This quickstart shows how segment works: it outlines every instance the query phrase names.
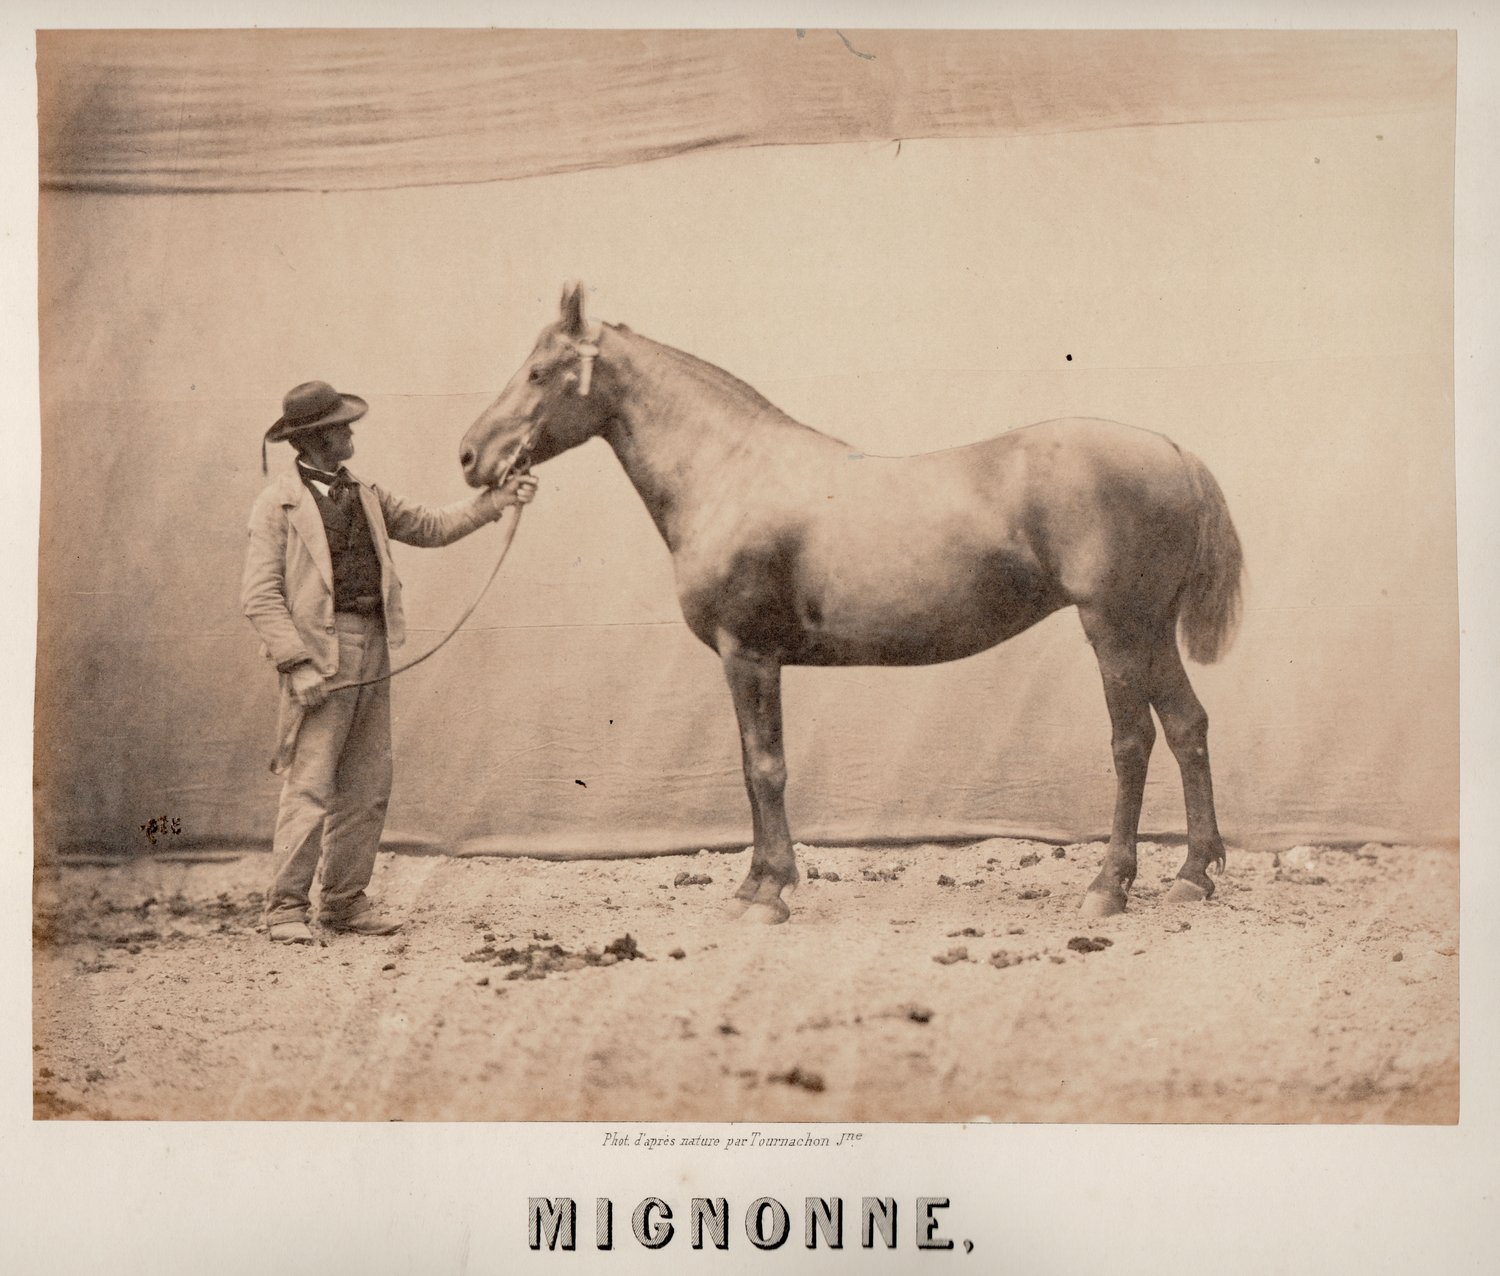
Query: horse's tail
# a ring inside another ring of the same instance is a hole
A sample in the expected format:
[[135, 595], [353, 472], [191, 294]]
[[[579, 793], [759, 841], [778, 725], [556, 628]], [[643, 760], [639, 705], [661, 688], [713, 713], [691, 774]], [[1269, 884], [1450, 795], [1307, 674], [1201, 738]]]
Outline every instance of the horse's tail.
[[1181, 639], [1190, 658], [1199, 663], [1213, 663], [1228, 650], [1240, 618], [1242, 578], [1244, 569], [1242, 549], [1221, 488], [1202, 461], [1184, 450], [1182, 454], [1195, 498], [1197, 527], [1195, 556], [1179, 596], [1178, 622]]

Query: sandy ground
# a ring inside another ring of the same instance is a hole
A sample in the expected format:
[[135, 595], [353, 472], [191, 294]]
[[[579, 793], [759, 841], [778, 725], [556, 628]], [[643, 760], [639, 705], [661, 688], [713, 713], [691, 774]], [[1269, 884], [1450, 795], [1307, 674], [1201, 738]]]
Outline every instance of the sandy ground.
[[724, 921], [719, 910], [748, 865], [746, 853], [596, 862], [382, 856], [373, 888], [409, 925], [394, 938], [331, 937], [317, 947], [274, 947], [256, 927], [265, 857], [192, 865], [145, 861], [117, 867], [48, 866], [37, 871], [34, 1040], [35, 1115], [72, 1118], [518, 1120], [1454, 1122], [1458, 1103], [1458, 862], [1454, 851], [1375, 846], [1232, 855], [1213, 902], [1170, 906], [1162, 898], [1182, 852], [1145, 843], [1130, 912], [1085, 925], [1076, 908], [1103, 848], [995, 840], [964, 847], [805, 848], [792, 922], [769, 928]]

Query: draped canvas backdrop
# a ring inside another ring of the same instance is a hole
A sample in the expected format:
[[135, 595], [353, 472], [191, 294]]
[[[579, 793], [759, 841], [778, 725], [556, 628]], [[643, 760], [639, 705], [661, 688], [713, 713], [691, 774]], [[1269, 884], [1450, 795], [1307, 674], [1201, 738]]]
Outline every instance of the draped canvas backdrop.
[[[39, 849], [143, 849], [149, 819], [178, 820], [174, 843], [264, 845], [274, 816], [274, 681], [237, 606], [246, 516], [260, 484], [259, 441], [290, 385], [316, 376], [370, 400], [352, 469], [429, 504], [462, 499], [458, 439], [523, 358], [570, 276], [588, 283], [590, 311], [728, 368], [793, 416], [873, 454], [947, 448], [1049, 416], [1104, 415], [1162, 431], [1204, 458], [1225, 489], [1251, 569], [1244, 625], [1226, 660], [1191, 673], [1208, 710], [1221, 821], [1231, 843], [1272, 847], [1309, 839], [1451, 841], [1457, 838], [1457, 624], [1451, 371], [1453, 47], [1447, 36], [849, 33], [790, 33], [50, 33], [41, 38], [43, 485], [37, 732]], [[607, 447], [597, 441], [548, 464], [498, 583], [448, 649], [396, 682], [392, 839], [465, 850], [611, 853], [745, 843], [750, 829], [732, 710], [716, 659], [681, 623], [667, 552]], [[1107, 831], [1114, 793], [1107, 715], [1092, 655], [1070, 610], [987, 654], [927, 669], [788, 670], [785, 693], [791, 825], [803, 841], [1021, 834], [1074, 840]], [[415, 655], [473, 599], [499, 545], [493, 527], [445, 551], [397, 548]], [[1183, 828], [1181, 785], [1164, 744], [1152, 760], [1142, 827], [1167, 834]]]

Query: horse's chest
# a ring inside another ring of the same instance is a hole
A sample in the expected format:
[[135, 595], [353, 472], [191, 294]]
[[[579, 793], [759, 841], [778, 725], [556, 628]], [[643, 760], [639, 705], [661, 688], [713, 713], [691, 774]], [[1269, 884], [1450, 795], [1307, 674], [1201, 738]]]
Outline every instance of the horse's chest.
[[789, 659], [805, 645], [807, 631], [804, 588], [800, 578], [802, 550], [799, 537], [784, 533], [722, 547], [716, 555], [680, 554], [673, 556], [680, 602], [689, 627], [706, 643], [717, 647], [720, 632], [727, 632], [745, 646]]

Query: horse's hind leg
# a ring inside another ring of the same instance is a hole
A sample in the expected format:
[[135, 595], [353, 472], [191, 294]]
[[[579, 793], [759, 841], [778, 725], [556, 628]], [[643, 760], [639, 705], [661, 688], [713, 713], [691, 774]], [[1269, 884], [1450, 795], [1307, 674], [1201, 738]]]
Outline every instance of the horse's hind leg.
[[791, 910], [781, 897], [783, 889], [796, 884], [798, 873], [784, 806], [786, 774], [782, 737], [781, 666], [773, 660], [742, 650], [726, 635], [721, 635], [719, 650], [734, 702], [741, 737], [743, 770], [752, 810], [754, 844], [749, 874], [737, 891], [732, 909], [750, 920], [772, 923], [786, 922]]
[[1136, 842], [1148, 764], [1156, 733], [1151, 718], [1149, 683], [1152, 664], [1152, 644], [1131, 624], [1117, 619], [1096, 608], [1080, 606], [1080, 616], [1099, 663], [1112, 729], [1112, 748], [1117, 781], [1117, 795], [1111, 839], [1102, 867], [1083, 898], [1082, 911], [1086, 916], [1103, 917], [1122, 912], [1137, 869]]
[[1177, 646], [1175, 634], [1170, 631], [1157, 646], [1153, 659], [1151, 700], [1162, 723], [1163, 732], [1179, 766], [1182, 776], [1188, 832], [1188, 854], [1166, 899], [1173, 902], [1198, 902], [1214, 894], [1214, 884], [1206, 870], [1212, 865], [1222, 870], [1225, 860], [1224, 846], [1217, 824], [1207, 743], [1208, 718], [1190, 683]]

